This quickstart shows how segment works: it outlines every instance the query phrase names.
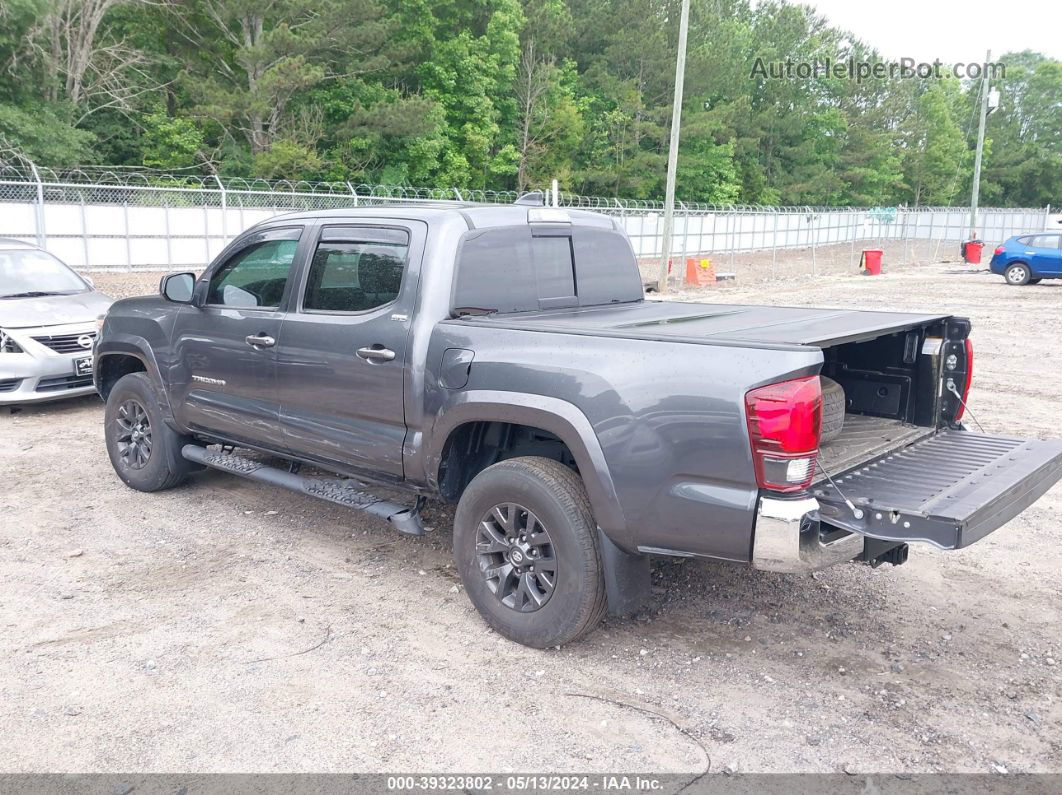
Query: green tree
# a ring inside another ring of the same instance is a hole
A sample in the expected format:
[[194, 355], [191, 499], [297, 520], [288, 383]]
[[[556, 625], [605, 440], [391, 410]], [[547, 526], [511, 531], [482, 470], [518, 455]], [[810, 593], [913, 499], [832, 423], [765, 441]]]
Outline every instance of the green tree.
[[959, 84], [956, 80], [942, 79], [928, 84], [914, 99], [914, 108], [902, 132], [904, 140], [906, 194], [904, 198], [913, 205], [949, 205], [957, 200], [971, 156], [959, 119]]

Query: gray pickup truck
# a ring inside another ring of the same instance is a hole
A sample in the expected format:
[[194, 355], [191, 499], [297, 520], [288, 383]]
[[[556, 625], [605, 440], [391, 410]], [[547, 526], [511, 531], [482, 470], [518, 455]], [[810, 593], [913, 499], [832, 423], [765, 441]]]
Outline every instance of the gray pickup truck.
[[407, 534], [423, 533], [418, 512], [428, 496], [456, 504], [452, 552], [467, 593], [487, 622], [509, 639], [540, 648], [569, 642], [594, 628], [605, 611], [628, 615], [649, 593], [649, 556], [697, 556], [783, 572], [809, 572], [840, 561], [902, 564], [912, 541], [952, 550], [975, 543], [1030, 505], [1062, 476], [1062, 442], [983, 435], [961, 426], [973, 366], [969, 320], [945, 315], [646, 301], [631, 244], [613, 218], [522, 203], [503, 207], [427, 206], [332, 210], [279, 216], [236, 238], [201, 275], [173, 274], [162, 279], [159, 296], [119, 300], [107, 314], [95, 348], [97, 389], [105, 399], [106, 447], [117, 476], [134, 489], [153, 491], [175, 486], [194, 471], [210, 467], [373, 513]]

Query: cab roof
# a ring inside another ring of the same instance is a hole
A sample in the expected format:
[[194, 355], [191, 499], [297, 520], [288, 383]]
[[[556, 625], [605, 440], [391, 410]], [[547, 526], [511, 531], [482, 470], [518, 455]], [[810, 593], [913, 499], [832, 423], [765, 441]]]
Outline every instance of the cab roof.
[[[380, 206], [343, 208], [306, 211], [275, 216], [261, 223], [266, 224], [279, 220], [315, 220], [382, 217], [399, 217], [425, 221], [430, 224], [445, 219], [462, 219], [469, 229], [479, 229], [503, 226], [515, 226], [534, 222], [536, 213], [559, 213], [568, 218], [570, 223], [611, 229], [616, 227], [613, 219], [606, 215], [578, 209], [538, 207], [525, 205], [479, 205], [454, 202], [419, 202], [415, 203], [399, 203]], [[540, 219], [547, 222], [547, 218]]]

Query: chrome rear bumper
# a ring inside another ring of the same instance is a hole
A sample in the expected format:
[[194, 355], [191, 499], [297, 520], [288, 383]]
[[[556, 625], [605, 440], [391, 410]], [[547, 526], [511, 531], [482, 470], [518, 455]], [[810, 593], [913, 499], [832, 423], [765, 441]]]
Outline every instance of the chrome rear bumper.
[[757, 569], [787, 573], [807, 573], [822, 569], [834, 564], [851, 560], [863, 553], [864, 540], [861, 535], [853, 533], [844, 534], [825, 540], [821, 532], [818, 513], [819, 502], [813, 498], [786, 500], [767, 497], [759, 497], [754, 535], [752, 566]]

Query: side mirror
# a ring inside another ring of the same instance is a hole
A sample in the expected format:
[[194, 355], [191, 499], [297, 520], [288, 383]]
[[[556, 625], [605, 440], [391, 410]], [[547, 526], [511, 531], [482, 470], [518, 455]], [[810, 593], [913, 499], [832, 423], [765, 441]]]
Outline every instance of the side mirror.
[[159, 290], [161, 295], [169, 301], [176, 303], [191, 304], [195, 279], [194, 273], [187, 272], [166, 275], [161, 279]]

